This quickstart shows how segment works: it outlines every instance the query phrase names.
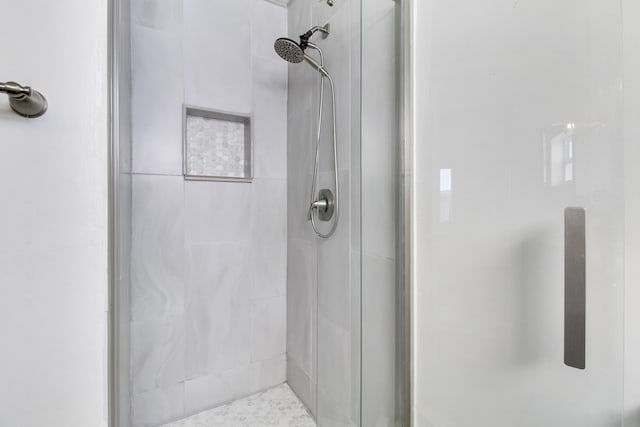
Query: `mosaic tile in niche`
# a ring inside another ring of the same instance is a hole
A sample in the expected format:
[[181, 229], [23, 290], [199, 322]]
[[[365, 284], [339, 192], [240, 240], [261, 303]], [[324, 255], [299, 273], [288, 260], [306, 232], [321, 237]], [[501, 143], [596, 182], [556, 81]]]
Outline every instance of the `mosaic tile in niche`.
[[247, 152], [244, 123], [235, 122], [197, 116], [187, 115], [186, 120], [186, 174], [194, 176], [227, 177], [238, 177], [243, 178], [248, 177], [246, 172], [249, 160]]

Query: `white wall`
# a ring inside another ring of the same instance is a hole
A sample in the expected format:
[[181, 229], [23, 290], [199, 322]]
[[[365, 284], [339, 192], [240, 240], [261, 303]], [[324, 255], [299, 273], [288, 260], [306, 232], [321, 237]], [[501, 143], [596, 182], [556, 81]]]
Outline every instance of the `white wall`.
[[[133, 0], [132, 5], [132, 98], [133, 168], [132, 281], [132, 363], [133, 425], [155, 425], [206, 409], [286, 381], [286, 205], [286, 120], [287, 66], [273, 51], [273, 40], [287, 33], [287, 9], [266, 0]], [[182, 103], [205, 108], [253, 114], [254, 178], [253, 183], [205, 182], [185, 181], [182, 175]]]
[[[622, 14], [620, 3], [605, 0], [477, 1], [426, 0], [414, 2], [416, 165], [415, 211], [414, 380], [414, 414], [417, 427], [464, 426], [621, 426], [623, 401], [623, 323], [625, 262], [638, 263], [625, 250], [625, 204], [630, 194], [625, 187], [625, 151], [622, 128]], [[563, 365], [563, 209], [568, 206], [587, 207], [587, 370], [576, 370]], [[573, 166], [571, 174], [563, 161]]]
[[0, 213], [0, 353], [0, 425], [27, 427], [55, 426], [76, 427], [107, 426], [107, 147], [107, 6], [104, 0], [91, 1], [79, 0], [17, 2], [1, 0], [4, 21], [0, 28], [0, 38], [4, 40], [0, 80], [14, 80], [42, 91], [49, 100], [49, 111], [41, 118], [30, 120], [19, 117], [10, 110], [6, 96], [0, 95], [0, 194], [2, 198]]

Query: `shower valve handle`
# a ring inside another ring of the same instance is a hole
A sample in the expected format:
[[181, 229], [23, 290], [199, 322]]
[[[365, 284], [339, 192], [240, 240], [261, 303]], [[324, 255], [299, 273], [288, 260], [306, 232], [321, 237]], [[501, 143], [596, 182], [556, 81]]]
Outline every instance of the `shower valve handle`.
[[329, 221], [333, 217], [335, 210], [335, 199], [332, 191], [328, 189], [322, 189], [318, 194], [318, 200], [312, 202], [309, 208], [308, 213], [308, 220], [312, 220], [313, 211], [314, 209], [317, 211], [318, 217], [321, 221]]
[[312, 211], [315, 209], [319, 212], [326, 211], [329, 203], [327, 199], [322, 199], [324, 200], [319, 200], [312, 202], [309, 208], [308, 213], [308, 220], [311, 220], [312, 215]]

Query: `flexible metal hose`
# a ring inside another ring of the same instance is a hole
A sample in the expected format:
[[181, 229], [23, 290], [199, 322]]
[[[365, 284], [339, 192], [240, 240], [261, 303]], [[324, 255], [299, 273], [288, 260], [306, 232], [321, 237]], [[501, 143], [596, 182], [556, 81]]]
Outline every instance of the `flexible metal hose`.
[[[321, 238], [328, 238], [332, 236], [337, 228], [340, 214], [339, 203], [340, 198], [339, 193], [339, 189], [337, 139], [336, 112], [335, 87], [332, 77], [327, 73], [327, 75], [320, 73], [320, 90], [318, 120], [318, 130], [317, 134], [315, 158], [310, 201], [309, 216], [314, 232]], [[319, 170], [319, 159], [321, 143], [324, 100], [324, 81], [325, 77], [329, 80], [330, 84], [332, 99], [332, 113], [333, 145], [333, 157], [335, 192], [335, 200], [334, 204], [335, 208], [333, 223], [328, 233], [322, 233], [317, 225], [312, 211], [316, 196]], [[324, 62], [322, 52], [318, 49], [321, 59], [321, 66]]]

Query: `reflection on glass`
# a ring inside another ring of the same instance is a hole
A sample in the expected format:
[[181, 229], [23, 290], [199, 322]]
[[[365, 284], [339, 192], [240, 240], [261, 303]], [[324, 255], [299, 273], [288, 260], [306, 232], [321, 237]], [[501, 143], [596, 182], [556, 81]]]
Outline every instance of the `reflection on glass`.
[[439, 179], [440, 187], [440, 222], [449, 222], [451, 218], [452, 198], [452, 169], [440, 169], [440, 181]]
[[545, 184], [555, 187], [567, 182], [573, 181], [574, 175], [573, 170], [574, 153], [573, 146], [576, 125], [573, 123], [567, 123], [559, 133], [549, 139], [545, 135], [545, 140], [543, 146], [543, 151], [545, 159], [544, 165], [544, 180]]

